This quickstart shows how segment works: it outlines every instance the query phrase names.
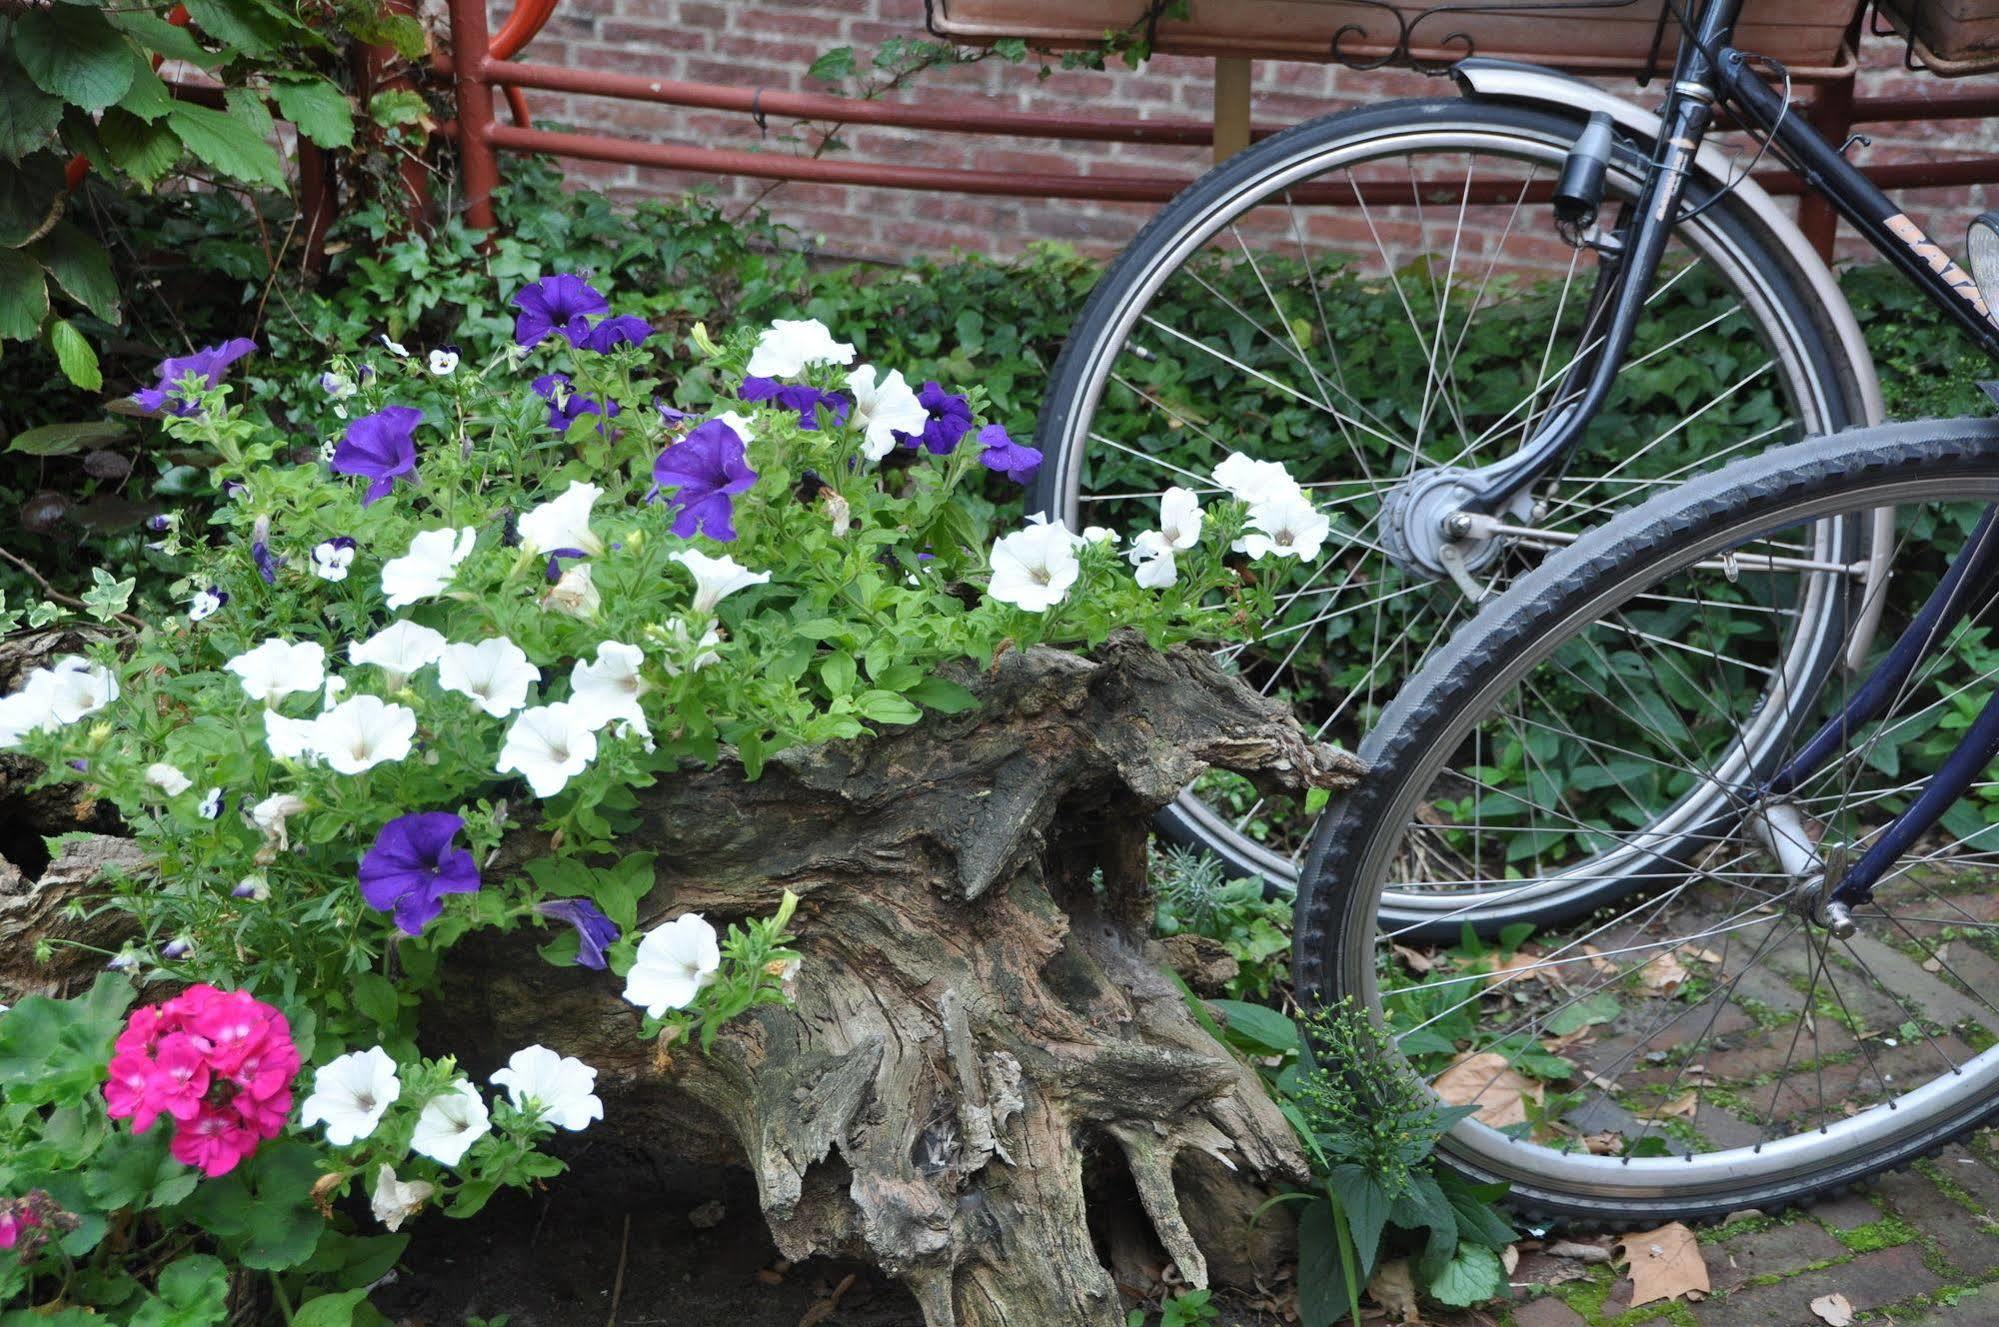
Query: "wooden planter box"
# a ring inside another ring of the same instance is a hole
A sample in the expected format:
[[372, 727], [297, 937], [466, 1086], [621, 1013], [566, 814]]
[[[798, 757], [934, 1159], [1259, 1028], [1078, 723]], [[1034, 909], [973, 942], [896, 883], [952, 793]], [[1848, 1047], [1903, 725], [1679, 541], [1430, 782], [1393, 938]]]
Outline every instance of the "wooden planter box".
[[[1663, 0], [1640, 0], [1616, 7], [1535, 10], [1530, 3], [1514, 0], [1487, 13], [1455, 8], [1423, 19], [1434, 3], [1395, 4], [1409, 28], [1409, 50], [1400, 53], [1400, 26], [1382, 7], [1339, 0], [1190, 0], [1188, 18], [1158, 23], [1156, 48], [1160, 53], [1331, 61], [1336, 35], [1341, 59], [1364, 62], [1403, 53], [1424, 64], [1442, 64], [1471, 54], [1529, 60], [1585, 73], [1640, 73], [1652, 44]], [[938, 34], [972, 44], [1015, 36], [1051, 46], [1094, 45], [1106, 31], [1141, 26], [1149, 9], [1146, 0], [932, 0], [932, 27]], [[1756, 0], [1737, 28], [1736, 46], [1783, 61], [1796, 77], [1834, 77], [1848, 72], [1852, 61], [1841, 45], [1858, 8], [1857, 0]], [[1659, 57], [1662, 69], [1669, 69], [1677, 46], [1679, 27], [1669, 18]]]
[[1916, 56], [1930, 71], [1948, 77], [1987, 72], [1999, 67], [1999, 0], [1879, 0], [1878, 9], [1899, 32], [1911, 37]]

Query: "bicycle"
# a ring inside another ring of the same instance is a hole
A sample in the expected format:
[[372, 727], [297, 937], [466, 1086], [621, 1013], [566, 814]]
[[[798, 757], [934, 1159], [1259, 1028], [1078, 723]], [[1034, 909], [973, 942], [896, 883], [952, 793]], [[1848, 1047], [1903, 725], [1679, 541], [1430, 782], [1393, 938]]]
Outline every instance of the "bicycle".
[[[1056, 365], [1037, 433], [1048, 457], [1030, 503], [1076, 525], [1143, 523], [1166, 484], [1213, 489], [1205, 469], [1253, 432], [1256, 455], [1288, 461], [1337, 515], [1320, 575], [1288, 596], [1257, 642], [1230, 655], [1253, 685], [1289, 699], [1318, 735], [1356, 744], [1394, 693], [1486, 595], [1607, 514], [1734, 456], [1881, 418], [1872, 363], [1836, 284], [1785, 214], [1704, 138], [1712, 99], [1669, 89], [1661, 118], [1577, 80], [1509, 62], [1469, 58], [1451, 69], [1462, 95], [1350, 110], [1288, 129], [1221, 163], [1157, 216], [1104, 275]], [[1312, 808], [1273, 808], [1223, 774], [1184, 793], [1159, 821], [1167, 837], [1217, 853], [1234, 872], [1293, 889]], [[1391, 896], [1384, 906], [1413, 915], [1462, 901], [1430, 898]], [[1728, 33], [1740, 1], [1703, 10], [1709, 36]], [[1472, 922], [1487, 933], [1518, 919], [1491, 899]], [[1809, 126], [1777, 110], [1788, 136]]]
[[[1966, 420], [1865, 428], [1789, 445], [1693, 479], [1550, 551], [1452, 638], [1388, 707], [1361, 749], [1374, 776], [1316, 826], [1299, 898], [1293, 977], [1307, 1005], [1363, 1008], [1395, 1038], [1395, 1068], [1475, 1111], [1439, 1141], [1439, 1160], [1469, 1178], [1509, 1182], [1513, 1203], [1540, 1220], [1634, 1226], [1785, 1206], [1922, 1157], [1999, 1115], [1999, 782], [1989, 771], [1999, 751], [1999, 422]], [[1786, 108], [1725, 41], [1737, 4], [1716, 0], [1680, 54], [1674, 98], [1711, 86], [1798, 166], [1853, 225], [1999, 358], [1999, 340], [1979, 286]], [[1517, 925], [1495, 943], [1464, 933], [1455, 952], [1433, 958], [1406, 947], [1482, 912], [1481, 894], [1500, 901]], [[1972, 255], [1988, 290], [1999, 274], [1999, 214], [1974, 221]], [[1880, 622], [1858, 670], [1838, 666], [1858, 623]], [[1456, 902], [1414, 917], [1381, 904], [1431, 891]], [[1587, 717], [1557, 732], [1536, 725], [1555, 711]]]

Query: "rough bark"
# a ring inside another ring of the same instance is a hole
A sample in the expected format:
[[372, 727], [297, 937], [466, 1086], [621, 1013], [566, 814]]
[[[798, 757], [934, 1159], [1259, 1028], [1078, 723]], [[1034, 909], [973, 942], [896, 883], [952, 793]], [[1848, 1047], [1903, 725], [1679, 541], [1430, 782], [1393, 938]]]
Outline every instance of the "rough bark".
[[1202, 1286], [1217, 1270], [1247, 1282], [1284, 1256], [1274, 1225], [1251, 1220], [1268, 1182], [1303, 1174], [1294, 1138], [1249, 1071], [1199, 1028], [1148, 932], [1144, 845], [1149, 815], [1210, 765], [1236, 770], [1274, 792], [1345, 786], [1359, 771], [1349, 756], [1308, 742], [1288, 713], [1188, 650], [1161, 654], [1119, 637], [1090, 662], [1053, 650], [1006, 656], [974, 685], [980, 709], [868, 740], [788, 753], [751, 784], [727, 764], [645, 790], [628, 847], [659, 850], [658, 883], [643, 912], [650, 922], [697, 909], [715, 920], [770, 912], [788, 888], [803, 899], [795, 929], [805, 958], [793, 1007], [763, 1009], [725, 1032], [712, 1055], [636, 1043], [634, 1014], [577, 973], [489, 957], [450, 965], [457, 979], [444, 1002], [456, 1031], [488, 1056], [538, 1036], [599, 1064], [612, 1121], [672, 1149], [701, 1148], [721, 1134], [754, 1171], [770, 1226], [787, 1258], [829, 1253], [875, 1261], [909, 1285], [933, 1327], [1109, 1327], [1122, 1321], [1118, 1290], [1093, 1241], [1087, 1194], [1106, 1164], [1125, 1169], [1158, 1244], [1186, 1282]]
[[[1197, 1025], [1150, 929], [1144, 866], [1149, 815], [1210, 766], [1235, 770], [1274, 794], [1347, 786], [1360, 772], [1351, 757], [1307, 740], [1288, 713], [1188, 649], [1161, 654], [1121, 635], [1088, 660], [1048, 649], [1003, 655], [989, 672], [960, 677], [982, 700], [978, 709], [858, 741], [784, 753], [752, 784], [730, 763], [669, 778], [639, 793], [638, 821], [620, 847], [658, 852], [657, 882], [640, 913], [646, 927], [692, 909], [716, 922], [772, 912], [788, 888], [803, 900], [794, 926], [805, 960], [791, 1006], [762, 1008], [725, 1029], [711, 1054], [637, 1041], [638, 1016], [602, 974], [541, 964], [519, 936], [469, 940], [454, 950], [425, 1047], [481, 1066], [537, 1040], [598, 1065], [608, 1128], [671, 1153], [742, 1159], [754, 1173], [770, 1228], [786, 1258], [830, 1254], [873, 1261], [909, 1285], [932, 1327], [1113, 1327], [1122, 1321], [1117, 1282], [1105, 1264], [1142, 1265], [1132, 1221], [1090, 1207], [1135, 1193], [1152, 1241], [1185, 1283], [1252, 1283], [1289, 1259], [1279, 1218], [1252, 1219], [1271, 1183], [1304, 1174], [1293, 1135], [1252, 1074]], [[10, 888], [0, 879], [0, 952], [17, 951], [79, 886]], [[525, 833], [509, 839], [496, 872], [546, 848]]]

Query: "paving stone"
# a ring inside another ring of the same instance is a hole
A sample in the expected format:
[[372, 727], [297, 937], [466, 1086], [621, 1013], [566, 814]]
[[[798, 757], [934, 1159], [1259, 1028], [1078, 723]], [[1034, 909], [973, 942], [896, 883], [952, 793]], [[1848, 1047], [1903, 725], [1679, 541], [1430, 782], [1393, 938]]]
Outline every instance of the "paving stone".
[[1872, 1183], [1874, 1190], [1898, 1214], [1920, 1229], [1927, 1218], [1940, 1210], [1943, 1205], [1955, 1207], [1954, 1203], [1939, 1191], [1935, 1185], [1916, 1170], [1898, 1170], [1878, 1177]]
[[1934, 1290], [1941, 1282], [1923, 1263], [1920, 1250], [1912, 1245], [1873, 1252], [1844, 1264], [1790, 1276], [1772, 1284], [1750, 1287], [1691, 1306], [1692, 1317], [1703, 1327], [1824, 1327], [1808, 1306], [1812, 1299], [1835, 1292], [1843, 1294], [1858, 1312], [1876, 1309]]
[[1988, 1286], [1962, 1293], [1954, 1304], [1940, 1304], [1928, 1306], [1907, 1316], [1892, 1314], [1887, 1318], [1899, 1327], [1989, 1327], [1999, 1319], [1999, 1288]]
[[1705, 1247], [1705, 1252], [1712, 1286], [1716, 1293], [1732, 1289], [1756, 1277], [1785, 1274], [1804, 1266], [1846, 1256], [1847, 1247], [1815, 1223], [1802, 1220]]
[[1946, 1180], [1968, 1193], [1980, 1210], [1989, 1215], [1999, 1216], [1999, 1173], [1977, 1156], [1960, 1145], [1954, 1145], [1940, 1154], [1935, 1163]]
[[1874, 1223], [1882, 1218], [1882, 1212], [1864, 1193], [1848, 1192], [1837, 1197], [1811, 1205], [1809, 1212], [1828, 1227], [1835, 1230], [1851, 1230]]
[[1584, 1327], [1585, 1320], [1561, 1300], [1553, 1298], [1543, 1298], [1515, 1307], [1512, 1316], [1512, 1327]]

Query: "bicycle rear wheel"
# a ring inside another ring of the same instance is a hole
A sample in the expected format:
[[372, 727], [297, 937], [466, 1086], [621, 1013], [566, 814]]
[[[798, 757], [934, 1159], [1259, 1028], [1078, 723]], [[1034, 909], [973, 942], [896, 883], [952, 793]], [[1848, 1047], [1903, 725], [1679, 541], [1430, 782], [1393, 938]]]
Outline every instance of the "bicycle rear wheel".
[[[1395, 702], [1363, 750], [1375, 773], [1317, 829], [1301, 901], [1293, 970], [1302, 998], [1318, 1008], [1360, 1007], [1395, 1041], [1395, 1072], [1417, 1076], [1447, 1100], [1480, 1108], [1441, 1140], [1438, 1156], [1466, 1176], [1510, 1182], [1513, 1202], [1544, 1219], [1631, 1226], [1781, 1206], [1921, 1157], [1999, 1112], [1999, 780], [1987, 779], [1885, 877], [1850, 940], [1819, 926], [1809, 871], [1787, 872], [1775, 836], [1806, 844], [1833, 879], [1920, 790], [1999, 680], [1999, 652], [1986, 642], [1999, 586], [1983, 586], [1971, 617], [1931, 655], [1849, 750], [1781, 801], [1751, 800], [1755, 785], [1859, 685], [1846, 674], [1807, 694], [1767, 686], [1776, 661], [1823, 633], [1801, 606], [1862, 574], [1877, 508], [1896, 508], [1894, 593], [1877, 650], [1884, 650], [1999, 491], [1999, 423], [1957, 420], [1848, 432], [1745, 461], [1654, 499], [1547, 560], [1462, 630]], [[1440, 877], [1467, 891], [1501, 887], [1526, 900], [1546, 889], [1601, 883], [1600, 910], [1577, 922], [1565, 908], [1537, 932], [1412, 958], [1410, 928], [1380, 917], [1383, 894]], [[1550, 712], [1544, 690], [1572, 689], [1578, 721], [1544, 741], [1519, 715]], [[1625, 811], [1648, 782], [1677, 807], [1709, 808], [1679, 822]]]
[[[1038, 432], [1047, 457], [1031, 504], [1073, 524], [1142, 528], [1169, 483], [1211, 491], [1210, 468], [1234, 449], [1283, 462], [1336, 514], [1326, 557], [1249, 645], [1224, 652], [1254, 686], [1287, 699], [1321, 737], [1356, 744], [1400, 685], [1470, 612], [1452, 581], [1393, 557], [1381, 520], [1383, 499], [1449, 467], [1482, 466], [1512, 453], [1566, 390], [1603, 266], [1595, 249], [1570, 247], [1555, 235], [1548, 190], [1583, 122], [1537, 109], [1465, 98], [1388, 103], [1300, 125], [1231, 158], [1188, 189], [1148, 225], [1098, 284], [1057, 364]], [[1747, 209], [1696, 182], [1688, 204], [1701, 212], [1675, 235], [1616, 394], [1565, 468], [1538, 485], [1516, 518], [1564, 538], [1725, 458], [1842, 427], [1858, 417], [1854, 367], [1789, 257]], [[1218, 853], [1233, 872], [1292, 888], [1311, 820], [1308, 807], [1260, 801], [1246, 784], [1219, 773], [1183, 794], [1160, 818], [1167, 836]], [[1500, 537], [1487, 544], [1474, 571], [1495, 588], [1537, 562], [1545, 548]], [[1621, 141], [1611, 165], [1606, 219], [1630, 203], [1642, 181], [1650, 144]], [[1479, 923], [1504, 924], [1503, 908]]]

